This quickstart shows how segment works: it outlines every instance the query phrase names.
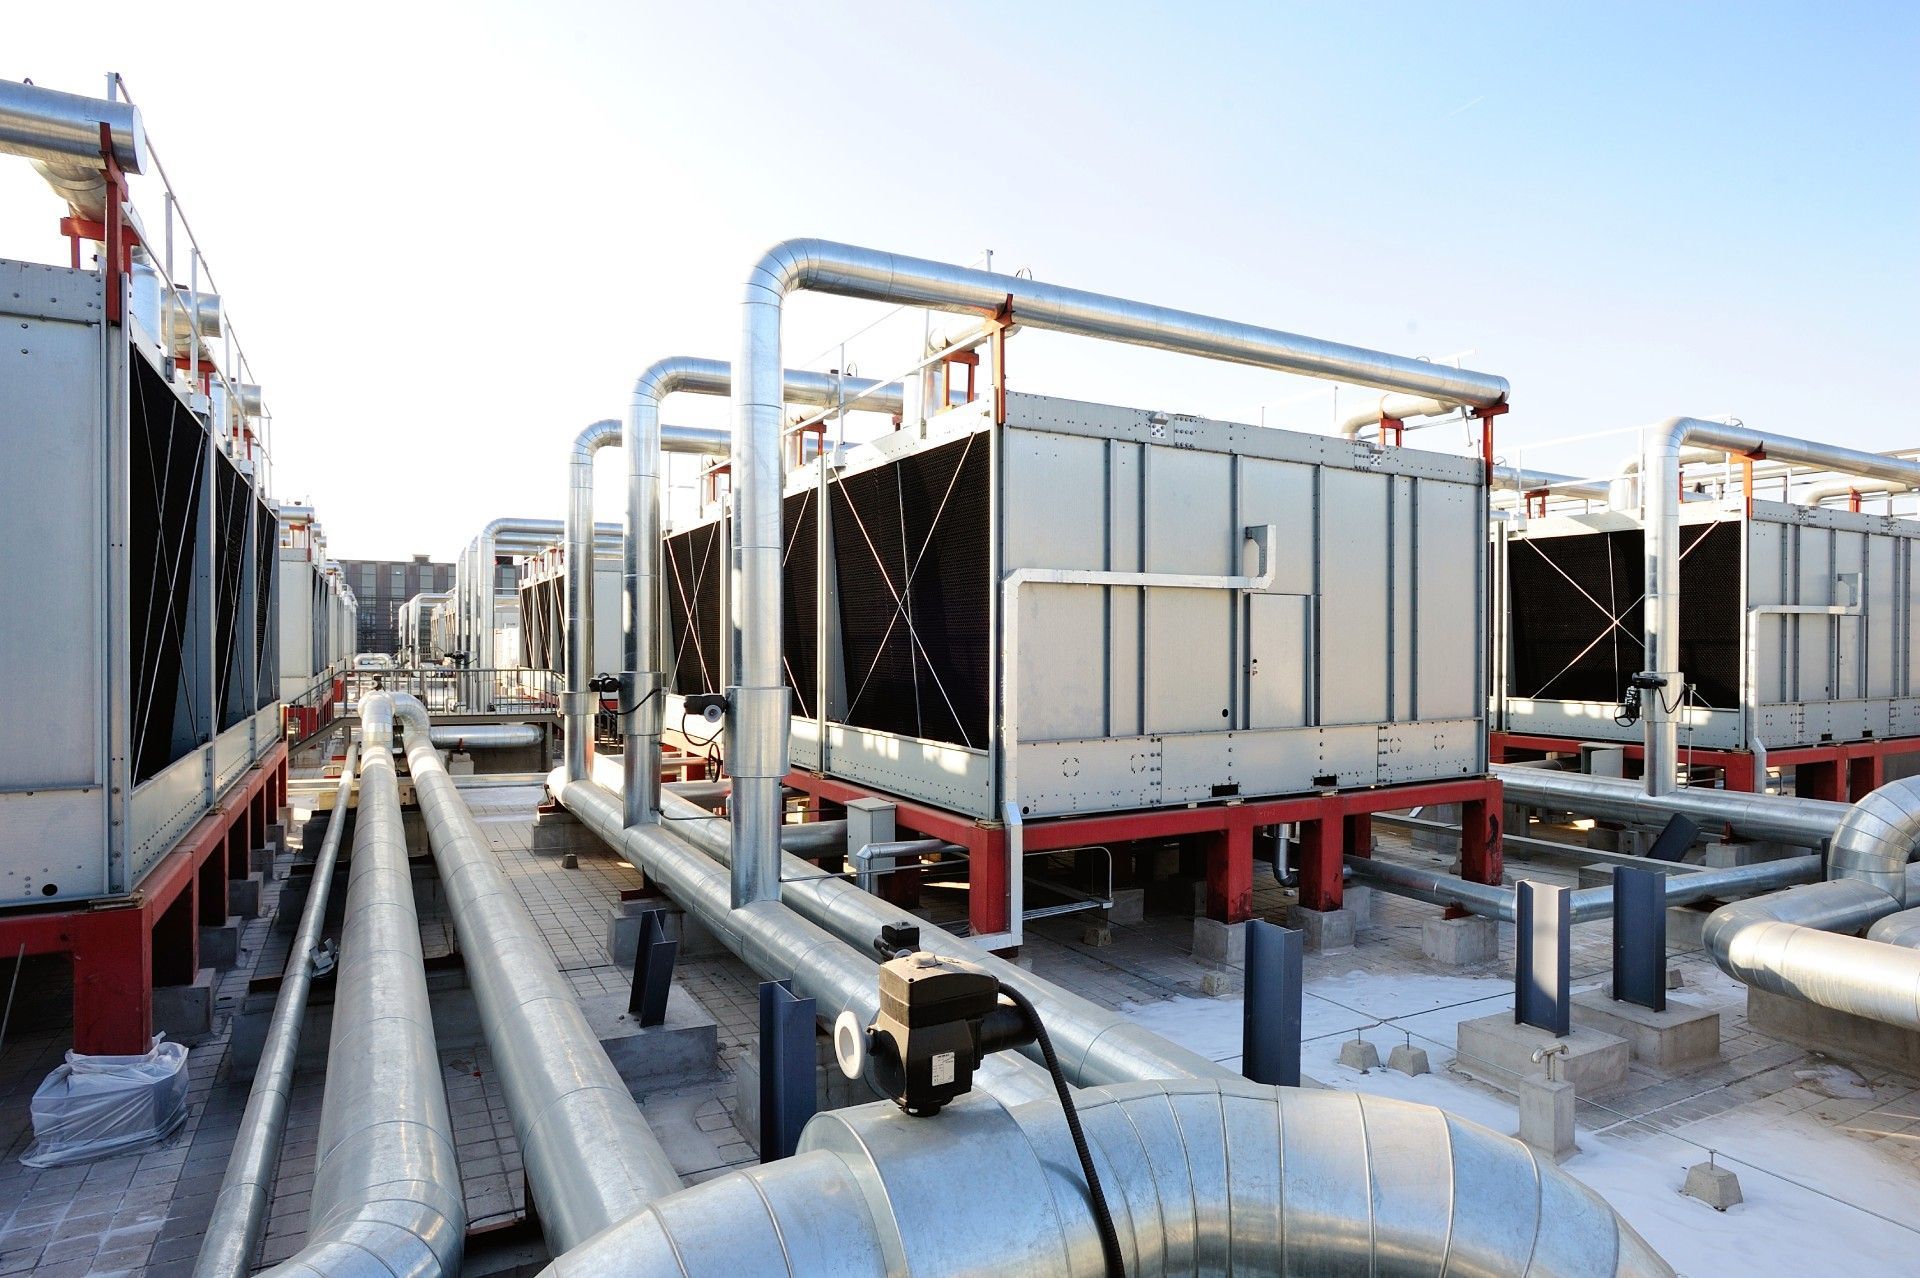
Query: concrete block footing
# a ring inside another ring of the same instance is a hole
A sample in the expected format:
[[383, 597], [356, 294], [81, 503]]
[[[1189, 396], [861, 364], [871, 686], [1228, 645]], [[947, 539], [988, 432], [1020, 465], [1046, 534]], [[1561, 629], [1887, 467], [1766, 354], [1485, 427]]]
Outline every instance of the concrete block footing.
[[217, 971], [229, 970], [238, 964], [241, 927], [238, 917], [229, 917], [222, 925], [202, 926], [199, 930], [198, 950], [201, 963]]
[[717, 955], [726, 952], [723, 944], [698, 919], [686, 914], [664, 897], [616, 902], [610, 909], [606, 945], [609, 960], [628, 974], [632, 970], [643, 916], [650, 911], [660, 911], [665, 936], [680, 941], [677, 960]]
[[1731, 1170], [1706, 1161], [1689, 1167], [1682, 1190], [1683, 1194], [1695, 1198], [1721, 1212], [1742, 1202], [1743, 1198], [1737, 1175]]
[[1451, 966], [1464, 966], [1493, 961], [1498, 955], [1498, 927], [1494, 920], [1475, 916], [1457, 918], [1430, 917], [1422, 923], [1421, 941], [1423, 954], [1432, 961]]
[[203, 967], [197, 972], [194, 980], [189, 984], [154, 987], [152, 1004], [154, 1029], [171, 1040], [191, 1046], [212, 1036], [214, 1025], [214, 997], [215, 975], [213, 968]]
[[677, 987], [670, 990], [664, 1023], [642, 1028], [628, 1013], [629, 994], [623, 991], [582, 999], [582, 1010], [605, 1050], [631, 1091], [638, 1094], [712, 1075], [718, 1065], [717, 1023], [694, 998]]
[[246, 878], [229, 880], [227, 885], [228, 899], [228, 915], [246, 919], [254, 919], [260, 916], [262, 897], [262, 882], [257, 876], [250, 875]]
[[1231, 924], [1203, 917], [1194, 919], [1192, 950], [1194, 957], [1206, 961], [1234, 964], [1244, 964], [1247, 926], [1244, 922]]
[[[1457, 1066], [1468, 1074], [1503, 1090], [1514, 1091], [1521, 1080], [1547, 1078], [1547, 1061], [1552, 1061], [1554, 1079], [1571, 1083], [1581, 1095], [1599, 1096], [1625, 1083], [1631, 1054], [1626, 1040], [1582, 1024], [1574, 1024], [1570, 1034], [1562, 1038], [1534, 1026], [1515, 1023], [1511, 1013], [1505, 1012], [1461, 1022], [1457, 1028]], [[1535, 1061], [1535, 1052], [1563, 1045], [1566, 1050]]]
[[1573, 1084], [1556, 1079], [1542, 1079], [1522, 1079], [1517, 1088], [1519, 1126], [1519, 1138], [1526, 1144], [1557, 1162], [1577, 1152], [1575, 1137], [1575, 1111], [1576, 1089]]
[[1081, 943], [1090, 947], [1103, 948], [1111, 945], [1113, 940], [1111, 923], [1104, 921], [1088, 923], [1082, 930]]
[[1405, 1075], [1414, 1076], [1429, 1074], [1431, 1070], [1428, 1054], [1424, 1049], [1407, 1044], [1402, 1044], [1391, 1049], [1387, 1061], [1387, 1068]]
[[[821, 1034], [816, 1036], [816, 1078], [815, 1112], [822, 1112], [870, 1102], [878, 1098], [864, 1080], [848, 1079], [837, 1064], [828, 1036]], [[757, 1052], [747, 1052], [735, 1062], [735, 1123], [752, 1148], [759, 1149], [760, 1059]]]
[[1113, 903], [1108, 912], [1109, 921], [1116, 924], [1129, 925], [1143, 923], [1145, 911], [1145, 890], [1141, 888], [1116, 889], [1113, 895]]
[[270, 846], [263, 846], [249, 850], [249, 869], [255, 873], [270, 872], [277, 850]]
[[1720, 1053], [1720, 1016], [1717, 1011], [1673, 999], [1662, 1012], [1616, 1000], [1601, 990], [1572, 996], [1572, 1018], [1577, 1023], [1626, 1040], [1632, 1058], [1664, 1071], [1678, 1070], [1715, 1059]]
[[1303, 948], [1310, 952], [1323, 952], [1350, 948], [1354, 945], [1357, 926], [1356, 916], [1351, 909], [1345, 908], [1329, 911], [1319, 911], [1296, 905], [1288, 908], [1285, 925], [1304, 933]]
[[543, 812], [536, 815], [530, 831], [530, 851], [536, 855], [549, 856], [600, 850], [606, 847], [593, 831], [571, 813], [562, 809], [554, 812]]
[[1367, 1040], [1357, 1038], [1343, 1043], [1338, 1058], [1341, 1065], [1363, 1073], [1380, 1068], [1381, 1062], [1376, 1046]]
[[1203, 996], [1210, 998], [1220, 998], [1242, 993], [1244, 989], [1244, 978], [1239, 972], [1223, 969], [1204, 972], [1201, 977], [1200, 988]]

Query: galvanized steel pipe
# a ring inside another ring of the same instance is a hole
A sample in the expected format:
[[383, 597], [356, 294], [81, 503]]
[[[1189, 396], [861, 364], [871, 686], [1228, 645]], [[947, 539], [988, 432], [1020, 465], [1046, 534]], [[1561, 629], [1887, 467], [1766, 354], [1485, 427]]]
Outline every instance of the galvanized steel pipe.
[[489, 1047], [498, 1070], [545, 1236], [558, 1254], [679, 1187], [679, 1178], [588, 1023], [571, 986], [555, 966], [552, 952], [514, 887], [507, 881], [430, 740], [429, 716], [411, 695], [392, 698], [405, 731], [408, 762]]
[[436, 748], [462, 753], [469, 753], [475, 750], [523, 749], [537, 745], [543, 740], [543, 730], [536, 724], [483, 723], [479, 724], [435, 726], [429, 737]]
[[587, 685], [594, 672], [590, 670], [593, 633], [586, 620], [591, 609], [595, 561], [593, 538], [593, 460], [600, 449], [620, 443], [623, 428], [617, 420], [607, 419], [590, 424], [574, 439], [569, 460], [569, 483], [565, 525], [565, 603], [566, 615], [565, 686], [561, 705], [564, 727], [564, 765], [570, 781], [587, 777], [589, 748], [596, 698]]
[[313, 974], [312, 955], [319, 944], [340, 846], [350, 810], [360, 743], [349, 742], [327, 829], [315, 858], [307, 897], [292, 943], [247, 1102], [195, 1265], [195, 1278], [229, 1278], [249, 1272], [260, 1244], [283, 1139], [295, 1065]]
[[1668, 682], [1648, 696], [1645, 717], [1645, 789], [1656, 796], [1676, 789], [1678, 766], [1678, 733], [1673, 711], [1684, 702], [1685, 676], [1678, 668], [1679, 641], [1680, 483], [1682, 451], [1689, 443], [1743, 456], [1817, 465], [1823, 469], [1910, 485], [1920, 484], [1920, 462], [1750, 429], [1740, 425], [1677, 416], [1647, 431], [1642, 437], [1642, 501], [1645, 513], [1645, 646], [1647, 669]]
[[279, 1278], [316, 1274], [378, 1278], [459, 1274], [464, 1247], [466, 1209], [434, 1032], [391, 743], [394, 704], [386, 694], [373, 694], [362, 706], [361, 784], [333, 1008], [332, 1029], [309, 1214], [308, 1241], [299, 1253], [269, 1272]]
[[[665, 691], [659, 633], [659, 561], [662, 553], [659, 487], [663, 470], [663, 450], [712, 454], [716, 439], [714, 432], [661, 426], [660, 403], [674, 392], [726, 397], [732, 390], [732, 370], [725, 361], [677, 356], [659, 360], [640, 374], [633, 387], [624, 440], [628, 468], [625, 591], [627, 608], [623, 694], [626, 699], [623, 799], [628, 827], [653, 822], [659, 801], [658, 760]], [[775, 416], [786, 402], [821, 407], [845, 403], [861, 410], [899, 414], [903, 397], [900, 385], [800, 370], [781, 370], [775, 365], [779, 383]], [[756, 810], [766, 806], [768, 780], [754, 768], [766, 751], [742, 751], [738, 733], [729, 736], [729, 764], [739, 791], [753, 796]], [[784, 763], [786, 722], [782, 712], [779, 757]], [[777, 435], [770, 458], [777, 473], [781, 467]]]
[[1725, 827], [1741, 837], [1773, 840], [1815, 848], [1834, 836], [1850, 805], [1808, 799], [1702, 788], [1675, 789], [1656, 797], [1631, 780], [1508, 765], [1495, 765], [1491, 770], [1500, 780], [1508, 802], [1608, 819], [1658, 826], [1677, 813], [1708, 827]]
[[[1445, 1273], [1463, 1278], [1670, 1278], [1673, 1271], [1600, 1196], [1517, 1141], [1428, 1106], [1345, 1092], [1272, 1088], [1234, 1078], [1108, 1086], [1080, 1096], [1077, 1104], [1131, 1278], [1204, 1273], [1295, 1274]], [[1106, 1272], [1085, 1185], [1062, 1110], [1046, 1100], [1009, 1108], [977, 1094], [963, 1098], [931, 1120], [913, 1119], [886, 1102], [819, 1114], [808, 1125], [795, 1158], [731, 1173], [664, 1200], [556, 1262], [549, 1272], [564, 1278], [605, 1278], [633, 1274], [978, 1275], [1095, 1276]], [[991, 1169], [956, 1189], [956, 1168]]]
[[816, 239], [779, 243], [756, 260], [745, 281], [732, 460], [739, 664], [730, 693], [728, 731], [735, 785], [733, 870], [736, 901], [771, 899], [779, 894], [777, 827], [781, 824], [780, 784], [787, 767], [789, 696], [784, 684], [781, 619], [781, 426], [782, 314], [787, 293], [804, 290], [1015, 320], [1023, 325], [1353, 383], [1475, 407], [1503, 404], [1510, 388], [1504, 378], [1032, 280]]
[[128, 174], [144, 173], [149, 159], [147, 141], [139, 110], [128, 102], [103, 100], [12, 81], [0, 81], [0, 152], [28, 157], [51, 188], [83, 217], [96, 222], [104, 221], [107, 193], [101, 129], [107, 128], [115, 162]]
[[1367, 407], [1348, 416], [1340, 425], [1338, 433], [1347, 438], [1357, 438], [1361, 432], [1389, 421], [1400, 423], [1411, 418], [1437, 417], [1456, 411], [1460, 406], [1457, 402], [1440, 400], [1425, 396], [1401, 394], [1388, 394], [1380, 397]]

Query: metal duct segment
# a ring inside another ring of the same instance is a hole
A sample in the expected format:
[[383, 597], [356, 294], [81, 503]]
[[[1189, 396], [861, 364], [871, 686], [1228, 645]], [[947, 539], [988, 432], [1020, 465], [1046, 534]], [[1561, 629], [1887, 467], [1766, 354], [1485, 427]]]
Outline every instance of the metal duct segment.
[[428, 715], [415, 697], [394, 695], [395, 714], [404, 725], [408, 763], [486, 1037], [500, 1076], [545, 1237], [556, 1255], [680, 1186], [679, 1178], [588, 1023], [520, 896], [506, 879], [433, 746]]
[[574, 440], [570, 454], [568, 498], [565, 523], [565, 600], [566, 616], [565, 687], [560, 704], [564, 722], [564, 766], [569, 780], [585, 779], [596, 697], [586, 685], [596, 672], [590, 670], [593, 632], [586, 622], [593, 590], [595, 547], [590, 543], [593, 520], [593, 461], [599, 450], [620, 443], [623, 429], [618, 420], [604, 419], [587, 426]]
[[520, 749], [538, 745], [544, 736], [538, 724], [487, 723], [433, 727], [429, 738], [436, 748], [461, 753], [469, 753], [476, 750]]
[[[1077, 1103], [1131, 1278], [1200, 1273], [1444, 1273], [1462, 1278], [1668, 1276], [1674, 1273], [1598, 1195], [1516, 1141], [1430, 1107], [1351, 1093], [1265, 1087], [1239, 1079], [1118, 1085], [1082, 1094]], [[550, 1272], [566, 1278], [599, 1278], [636, 1273], [847, 1275], [1101, 1275], [1107, 1271], [1064, 1113], [1044, 1100], [1010, 1108], [970, 1095], [924, 1121], [883, 1103], [816, 1115], [795, 1157], [769, 1166], [744, 1169], [675, 1195], [558, 1261]], [[956, 1194], [952, 1177], [960, 1167], [993, 1169]]]
[[248, 1273], [259, 1248], [282, 1145], [294, 1070], [313, 973], [311, 957], [319, 942], [355, 782], [360, 743], [349, 741], [329, 824], [314, 862], [311, 883], [291, 948], [244, 1112], [234, 1138], [233, 1147], [195, 1265], [195, 1278], [229, 1278]]
[[1867, 933], [1867, 940], [1899, 947], [1920, 949], [1920, 909], [1908, 909], [1881, 918], [1870, 927]]
[[463, 1254], [466, 1213], [433, 1026], [391, 745], [393, 702], [386, 694], [373, 694], [361, 705], [362, 743], [360, 792], [337, 979], [306, 1247], [269, 1273], [280, 1276], [323, 1274], [367, 1276], [458, 1274]]
[[1818, 800], [1701, 788], [1676, 789], [1661, 795], [1649, 795], [1631, 780], [1508, 765], [1494, 765], [1490, 771], [1500, 779], [1508, 802], [1614, 820], [1659, 825], [1677, 813], [1707, 826], [1724, 826], [1743, 838], [1775, 840], [1805, 847], [1817, 847], [1833, 837], [1850, 810], [1849, 805]]
[[1012, 276], [811, 238], [779, 243], [754, 263], [745, 280], [732, 461], [734, 514], [735, 632], [740, 659], [729, 694], [727, 730], [735, 785], [733, 870], [736, 902], [775, 898], [779, 892], [777, 828], [781, 822], [780, 782], [786, 773], [790, 700], [784, 681], [781, 620], [782, 480], [781, 418], [782, 310], [788, 292], [807, 290], [986, 316], [1005, 315], [1023, 325], [1347, 382], [1476, 407], [1503, 404], [1510, 388], [1504, 378]]
[[103, 174], [102, 125], [108, 129], [115, 161], [128, 174], [144, 173], [148, 160], [147, 141], [139, 110], [127, 102], [98, 99], [10, 81], [0, 81], [0, 152], [28, 157], [55, 192], [83, 217], [96, 222], [104, 221], [107, 187]]
[[1909, 491], [1915, 486], [1909, 482], [1875, 479], [1873, 480], [1835, 481], [1812, 486], [1801, 496], [1801, 503], [1810, 506], [1817, 506], [1829, 500], [1859, 496], [1889, 496]]
[[[789, 853], [780, 859], [781, 901], [797, 915], [865, 954], [886, 924], [917, 926], [923, 949], [979, 965], [1032, 1000], [1050, 1029], [1063, 1071], [1071, 1083], [1082, 1086], [1145, 1079], [1233, 1077], [1233, 1073], [1217, 1063], [1138, 1026], [1121, 1015], [1041, 979], [1030, 972], [854, 886]], [[730, 823], [669, 792], [663, 796], [663, 813], [673, 834], [724, 865], [732, 853]], [[558, 791], [559, 800], [592, 826], [595, 820]], [[810, 824], [782, 827], [782, 834], [809, 829]], [[601, 837], [614, 841], [606, 831], [596, 828]], [[842, 826], [839, 846], [844, 850], [845, 836]]]
[[1437, 417], [1456, 411], [1459, 404], [1427, 397], [1402, 394], [1391, 394], [1382, 396], [1368, 407], [1357, 412], [1344, 419], [1337, 432], [1346, 438], [1356, 438], [1363, 431], [1387, 421], [1400, 422], [1410, 418]]
[[1678, 725], [1670, 710], [1684, 698], [1684, 674], [1677, 669], [1679, 649], [1680, 471], [1683, 450], [1689, 443], [1747, 457], [1816, 465], [1835, 472], [1912, 485], [1920, 484], [1920, 462], [1760, 431], [1737, 425], [1675, 416], [1643, 435], [1641, 467], [1645, 532], [1645, 650], [1648, 670], [1668, 681], [1645, 698], [1645, 788], [1649, 794], [1663, 794], [1675, 789], [1678, 767]]
[[1721, 970], [1755, 988], [1902, 1028], [1920, 1031], [1920, 950], [1842, 934], [1894, 916], [1894, 900], [1871, 884], [1852, 878], [1793, 888], [1761, 899], [1724, 907], [1710, 916], [1703, 928], [1702, 943]]
[[1554, 472], [1536, 471], [1506, 466], [1494, 466], [1491, 488], [1524, 493], [1549, 490], [1558, 495], [1578, 497], [1598, 501], [1609, 501], [1611, 494], [1611, 482], [1602, 480], [1590, 480]]
[[1920, 841], [1920, 779], [1911, 778], [1883, 784], [1851, 807], [1835, 832], [1829, 853], [1829, 877], [1865, 881], [1885, 893], [1903, 908], [1908, 902], [1906, 865]]
[[[627, 612], [623, 690], [628, 705], [621, 728], [626, 738], [623, 793], [628, 827], [652, 822], [658, 806], [658, 762], [664, 695], [658, 616], [661, 544], [660, 489], [663, 450], [715, 455], [716, 434], [683, 427], [663, 429], [659, 417], [661, 401], [675, 392], [724, 397], [732, 392], [732, 369], [726, 362], [678, 355], [655, 362], [636, 378], [631, 397], [624, 444], [628, 465], [627, 507], [629, 536], [626, 546], [624, 593]], [[820, 408], [844, 404], [856, 410], [901, 414], [903, 395], [901, 385], [794, 369], [781, 371], [780, 407], [790, 403]], [[749, 777], [746, 790], [764, 807], [764, 778]], [[743, 776], [738, 758], [732, 762], [735, 777]], [[776, 442], [773, 463], [778, 470], [780, 451]], [[784, 718], [780, 754], [784, 760]], [[730, 437], [720, 456], [733, 446]]]

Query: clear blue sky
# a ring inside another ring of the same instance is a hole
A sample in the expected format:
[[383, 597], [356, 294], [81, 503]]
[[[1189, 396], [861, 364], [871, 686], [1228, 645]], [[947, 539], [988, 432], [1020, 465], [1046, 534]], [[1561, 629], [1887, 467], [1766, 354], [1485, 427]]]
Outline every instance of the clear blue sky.
[[[98, 37], [42, 5], [11, 14], [0, 74], [90, 92], [108, 68], [124, 71], [214, 261], [275, 410], [280, 491], [315, 500], [342, 556], [451, 552], [490, 516], [560, 514], [566, 441], [588, 420], [622, 413], [633, 373], [663, 353], [732, 355], [739, 279], [762, 246], [809, 233], [930, 256], [1029, 267], [1043, 278], [1421, 356], [1453, 353], [1514, 383], [1502, 453], [1553, 470], [1611, 465], [1629, 439], [1530, 453], [1524, 443], [1692, 412], [1880, 448], [1920, 444], [1909, 409], [1920, 400], [1920, 7], [1905, 5], [1014, 5], [941, 8], [881, 3], [198, 6], [190, 37], [152, 32], [149, 8], [109, 5]], [[1332, 402], [1290, 378], [1025, 333], [1009, 361], [1016, 387], [1325, 429]], [[57, 252], [53, 205], [24, 165], [0, 164], [0, 253]], [[880, 313], [870, 305], [805, 298], [790, 307], [789, 362], [800, 362]], [[858, 342], [851, 353], [870, 374], [904, 358], [902, 324]], [[383, 470], [438, 479], [431, 502], [395, 509]], [[674, 417], [719, 422], [722, 408], [693, 403]]]

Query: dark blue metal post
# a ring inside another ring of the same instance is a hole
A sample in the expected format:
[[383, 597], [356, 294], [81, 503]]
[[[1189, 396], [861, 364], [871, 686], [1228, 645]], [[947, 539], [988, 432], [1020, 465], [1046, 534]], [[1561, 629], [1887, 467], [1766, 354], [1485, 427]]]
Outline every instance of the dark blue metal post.
[[660, 909], [651, 909], [642, 915], [630, 995], [629, 1012], [641, 1027], [658, 1026], [664, 1022], [677, 955], [678, 941], [665, 937]]
[[1515, 1020], [1563, 1037], [1570, 1033], [1570, 919], [1567, 888], [1523, 880], [1517, 883]]
[[795, 1151], [802, 1130], [816, 1110], [815, 1000], [795, 998], [789, 980], [763, 982], [759, 987], [760, 1071], [760, 1161], [765, 1163], [788, 1157]]
[[1671, 862], [1678, 862], [1699, 836], [1699, 826], [1685, 815], [1675, 814], [1668, 822], [1647, 852], [1648, 858]]
[[1665, 872], [1618, 866], [1614, 868], [1613, 901], [1613, 998], [1663, 1012], [1666, 1004], [1666, 931]]
[[1246, 923], [1246, 981], [1243, 1004], [1243, 1073], [1249, 1080], [1270, 1085], [1299, 1086], [1300, 1079], [1303, 979], [1303, 933], [1257, 919]]

